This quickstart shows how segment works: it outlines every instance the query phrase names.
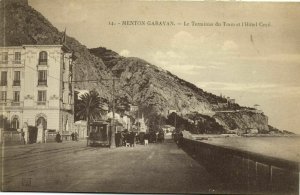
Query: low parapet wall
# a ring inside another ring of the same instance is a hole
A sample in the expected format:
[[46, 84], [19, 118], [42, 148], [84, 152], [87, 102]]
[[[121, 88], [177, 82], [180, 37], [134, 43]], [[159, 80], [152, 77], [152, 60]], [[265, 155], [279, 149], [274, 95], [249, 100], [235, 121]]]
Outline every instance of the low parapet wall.
[[235, 191], [246, 193], [258, 193], [299, 194], [299, 163], [276, 158], [274, 158], [246, 151], [218, 146], [193, 140], [183, 138], [182, 143], [182, 148], [200, 163], [206, 167], [208, 171], [209, 171], [228, 184]]

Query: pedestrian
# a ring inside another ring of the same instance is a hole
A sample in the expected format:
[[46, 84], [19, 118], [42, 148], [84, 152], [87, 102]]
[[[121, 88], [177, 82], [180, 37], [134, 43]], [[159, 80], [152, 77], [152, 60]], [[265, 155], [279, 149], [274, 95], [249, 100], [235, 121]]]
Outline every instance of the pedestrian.
[[58, 143], [62, 142], [60, 133], [58, 132], [56, 135], [56, 142]]
[[120, 138], [121, 136], [119, 132], [115, 134], [115, 141], [116, 147], [119, 147], [120, 145]]
[[125, 145], [124, 140], [124, 133], [122, 131], [120, 134], [120, 145], [121, 147]]
[[179, 148], [182, 147], [183, 143], [183, 136], [182, 132], [180, 132], [178, 138], [177, 143]]
[[145, 146], [148, 145], [150, 136], [147, 132], [144, 137], [144, 144]]
[[75, 132], [75, 141], [78, 141], [78, 138], [79, 136], [77, 132]]
[[23, 144], [25, 145], [26, 143], [25, 138], [25, 134], [23, 130], [23, 128], [21, 132], [22, 140]]
[[133, 132], [130, 132], [130, 146], [133, 147], [134, 147], [134, 143], [135, 135]]
[[71, 137], [73, 142], [75, 139], [75, 134], [72, 132]]

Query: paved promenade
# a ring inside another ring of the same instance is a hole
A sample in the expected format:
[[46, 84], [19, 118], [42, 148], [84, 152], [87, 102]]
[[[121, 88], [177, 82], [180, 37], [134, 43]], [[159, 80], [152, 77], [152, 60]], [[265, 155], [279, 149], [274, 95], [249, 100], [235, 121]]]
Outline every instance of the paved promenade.
[[1, 160], [4, 167], [4, 176], [3, 180], [4, 191], [28, 191], [93, 192], [126, 192], [139, 193], [143, 192], [150, 193], [215, 193], [224, 191], [219, 181], [212, 177], [206, 170], [183, 151], [176, 146], [171, 140], [167, 141], [162, 144], [150, 144], [147, 146], [138, 145], [133, 148], [118, 148], [114, 149], [95, 147], [86, 147], [86, 141], [74, 142], [37, 144], [22, 146], [11, 146], [4, 149], [5, 158]]

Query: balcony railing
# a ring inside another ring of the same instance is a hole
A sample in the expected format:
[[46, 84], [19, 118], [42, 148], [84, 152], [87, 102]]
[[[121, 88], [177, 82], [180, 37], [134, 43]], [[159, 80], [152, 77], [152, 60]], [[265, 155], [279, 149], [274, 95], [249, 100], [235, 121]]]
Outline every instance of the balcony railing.
[[7, 104], [6, 100], [0, 100], [0, 105], [2, 106], [6, 106]]
[[10, 102], [2, 100], [0, 100], [0, 106], [6, 107], [15, 108], [23, 107], [23, 102], [21, 101], [15, 102], [17, 101], [13, 101], [11, 102], [10, 100]]
[[15, 64], [21, 64], [21, 60], [13, 60], [12, 63]]
[[7, 86], [7, 81], [2, 80], [1, 82], [0, 80], [0, 86]]
[[46, 86], [47, 84], [47, 80], [38, 80], [38, 85], [41, 86]]
[[47, 65], [47, 59], [39, 59], [39, 63], [38, 61], [39, 65]]
[[5, 61], [1, 60], [3, 61], [0, 60], [0, 62], [1, 66], [8, 67], [20, 67], [21, 65], [23, 66], [25, 62], [25, 60], [3, 60]]
[[42, 105], [46, 105], [47, 103], [47, 101], [37, 101], [37, 105], [39, 106]]
[[20, 80], [14, 80], [13, 82], [13, 86], [20, 86], [21, 83]]
[[1, 59], [0, 64], [8, 64], [8, 60], [2, 60]]
[[14, 102], [11, 102], [11, 106], [16, 107], [17, 106], [21, 106], [21, 102], [16, 102], [18, 101]]

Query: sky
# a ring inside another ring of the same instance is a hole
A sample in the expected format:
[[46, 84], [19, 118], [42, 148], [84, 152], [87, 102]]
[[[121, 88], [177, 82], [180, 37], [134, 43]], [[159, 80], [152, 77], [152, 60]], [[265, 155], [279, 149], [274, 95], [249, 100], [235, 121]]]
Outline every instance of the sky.
[[[68, 35], [74, 37], [89, 48], [104, 47], [111, 49], [126, 57], [138, 57], [169, 71], [182, 78], [209, 92], [234, 98], [240, 105], [253, 107], [254, 104], [259, 104], [261, 108], [269, 118], [269, 124], [281, 129], [289, 130], [300, 134], [300, 81], [299, 77], [300, 69], [300, 3], [258, 3], [216, 2], [140, 1], [133, 1], [121, 0], [117, 1], [95, 0], [29, 0], [30, 5], [45, 16], [51, 23], [62, 32], [66, 27]], [[174, 26], [154, 25], [156, 21], [174, 23]], [[255, 25], [249, 27], [250, 23]]]

